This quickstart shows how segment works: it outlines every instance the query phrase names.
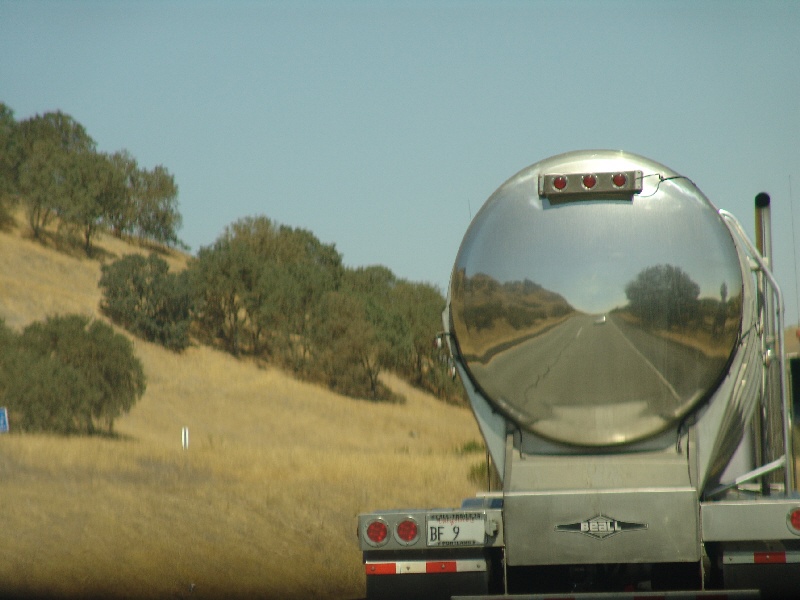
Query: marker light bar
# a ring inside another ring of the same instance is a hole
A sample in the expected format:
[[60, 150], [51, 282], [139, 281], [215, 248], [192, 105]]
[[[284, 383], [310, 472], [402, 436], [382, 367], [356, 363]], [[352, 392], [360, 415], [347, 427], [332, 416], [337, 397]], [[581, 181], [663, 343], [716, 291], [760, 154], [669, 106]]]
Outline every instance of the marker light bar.
[[538, 190], [539, 196], [547, 198], [554, 202], [571, 200], [610, 199], [623, 199], [632, 200], [633, 195], [642, 191], [642, 171], [619, 171], [600, 173], [560, 173], [539, 175]]

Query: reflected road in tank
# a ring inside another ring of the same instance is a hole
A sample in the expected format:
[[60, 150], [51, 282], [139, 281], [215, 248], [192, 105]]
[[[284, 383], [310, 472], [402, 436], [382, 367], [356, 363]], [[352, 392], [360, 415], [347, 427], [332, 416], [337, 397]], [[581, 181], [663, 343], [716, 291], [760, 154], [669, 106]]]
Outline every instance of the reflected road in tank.
[[471, 370], [497, 399], [501, 391], [491, 389], [493, 381], [503, 382], [506, 408], [528, 427], [547, 437], [563, 438], [565, 428], [574, 432], [572, 442], [580, 444], [606, 443], [635, 437], [639, 428], [644, 432], [669, 423], [680, 410], [688, 398], [697, 399], [707, 386], [701, 375], [720, 368], [725, 360], [710, 358], [693, 349], [627, 324], [623, 318], [612, 315], [591, 315], [577, 314], [546, 332], [496, 354], [484, 363], [476, 361], [471, 363]]

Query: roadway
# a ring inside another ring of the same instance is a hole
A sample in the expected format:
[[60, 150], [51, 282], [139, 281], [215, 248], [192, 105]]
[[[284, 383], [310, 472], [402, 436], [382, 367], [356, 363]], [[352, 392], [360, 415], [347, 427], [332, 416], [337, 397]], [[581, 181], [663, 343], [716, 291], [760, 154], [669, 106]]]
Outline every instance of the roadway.
[[655, 416], [668, 421], [702, 395], [715, 383], [724, 364], [721, 359], [711, 359], [694, 349], [634, 327], [610, 314], [600, 323], [598, 316], [578, 314], [542, 334], [497, 353], [486, 364], [470, 363], [470, 367], [486, 392], [494, 397], [501, 398], [516, 411], [528, 416], [532, 422], [553, 418], [553, 409], [610, 408], [617, 407], [617, 420], [624, 414], [633, 420], [637, 414]]

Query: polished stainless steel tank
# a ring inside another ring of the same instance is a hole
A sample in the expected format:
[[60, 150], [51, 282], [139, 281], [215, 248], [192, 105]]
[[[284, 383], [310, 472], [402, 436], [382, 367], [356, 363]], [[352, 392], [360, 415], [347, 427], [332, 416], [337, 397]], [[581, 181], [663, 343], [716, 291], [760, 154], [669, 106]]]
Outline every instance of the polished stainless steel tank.
[[614, 151], [583, 151], [557, 156], [530, 166], [509, 179], [487, 200], [467, 231], [455, 263], [450, 290], [450, 329], [469, 378], [493, 405], [522, 428], [551, 441], [575, 446], [604, 447], [639, 441], [662, 432], [703, 404], [723, 379], [741, 333], [743, 272], [732, 236], [711, 202], [687, 179], [648, 158]]

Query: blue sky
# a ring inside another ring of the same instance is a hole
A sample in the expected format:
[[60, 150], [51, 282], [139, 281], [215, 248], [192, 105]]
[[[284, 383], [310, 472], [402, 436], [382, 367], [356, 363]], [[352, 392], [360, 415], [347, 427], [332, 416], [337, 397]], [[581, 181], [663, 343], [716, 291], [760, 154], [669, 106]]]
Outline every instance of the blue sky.
[[245, 216], [265, 215], [280, 223], [311, 230], [323, 242], [335, 244], [349, 266], [384, 264], [400, 277], [446, 287], [457, 250], [472, 216], [503, 181], [532, 162], [575, 148], [613, 148], [644, 154], [691, 178], [718, 207], [732, 211], [752, 231], [754, 194], [766, 190], [773, 198], [775, 269], [787, 298], [787, 322], [798, 321], [794, 228], [800, 225], [800, 2], [579, 1], [252, 1], [0, 0], [0, 100], [10, 106], [18, 120], [53, 110], [63, 110], [85, 126], [102, 152], [126, 149], [147, 169], [162, 164], [175, 176], [184, 223], [179, 236], [194, 249], [213, 243], [225, 226]]

